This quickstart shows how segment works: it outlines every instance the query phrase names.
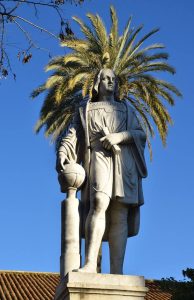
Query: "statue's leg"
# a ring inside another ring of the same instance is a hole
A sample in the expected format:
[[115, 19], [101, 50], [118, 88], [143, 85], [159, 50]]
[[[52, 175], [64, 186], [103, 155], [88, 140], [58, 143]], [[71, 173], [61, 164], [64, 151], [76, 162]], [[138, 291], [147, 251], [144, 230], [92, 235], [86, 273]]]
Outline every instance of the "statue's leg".
[[101, 243], [98, 255], [97, 260], [97, 273], [101, 273], [102, 269], [101, 270], [102, 258], [102, 241]]
[[127, 204], [123, 204], [116, 201], [112, 201], [110, 209], [111, 209], [110, 214], [110, 224], [109, 235], [108, 240], [109, 238], [110, 258], [110, 273], [113, 274], [123, 274], [123, 265], [126, 246], [128, 233], [128, 224], [127, 220], [128, 216], [128, 206]]
[[80, 272], [92, 272], [92, 273], [96, 272], [97, 268], [97, 259], [102, 239], [105, 229], [105, 213], [108, 207], [110, 200], [110, 198], [105, 194], [101, 192], [96, 192], [92, 195], [91, 200], [91, 204], [89, 213], [86, 222], [86, 255], [85, 264], [83, 268], [79, 269]]

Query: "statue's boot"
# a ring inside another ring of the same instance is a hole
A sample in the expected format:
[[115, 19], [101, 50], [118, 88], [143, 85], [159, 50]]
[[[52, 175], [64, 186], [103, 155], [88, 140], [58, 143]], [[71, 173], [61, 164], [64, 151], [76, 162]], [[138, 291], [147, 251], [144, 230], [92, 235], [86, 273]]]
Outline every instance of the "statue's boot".
[[126, 247], [128, 232], [128, 205], [117, 202], [115, 202], [111, 205], [110, 210], [111, 208], [110, 214], [111, 218], [110, 221], [109, 238], [110, 260], [110, 273], [113, 274], [123, 274], [123, 265]]
[[91, 262], [86, 264], [85, 263], [84, 267], [78, 269], [77, 272], [86, 273], [97, 273], [97, 269], [96, 265]]

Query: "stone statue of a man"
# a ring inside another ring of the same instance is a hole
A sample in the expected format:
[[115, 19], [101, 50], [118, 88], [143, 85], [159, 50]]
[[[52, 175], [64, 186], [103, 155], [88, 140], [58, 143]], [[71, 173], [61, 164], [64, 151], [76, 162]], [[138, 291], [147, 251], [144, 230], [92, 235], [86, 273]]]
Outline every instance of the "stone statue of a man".
[[82, 189], [82, 200], [88, 217], [84, 218], [86, 246], [86, 254], [85, 265], [77, 271], [84, 272], [96, 272], [98, 254], [102, 240], [108, 240], [110, 249], [110, 258], [111, 274], [123, 274], [123, 263], [127, 239], [127, 237], [136, 235], [139, 229], [140, 207], [143, 203], [142, 178], [147, 176], [147, 171], [144, 156], [144, 149], [146, 140], [146, 136], [140, 125], [133, 109], [126, 100], [120, 102], [117, 98], [117, 79], [112, 69], [103, 69], [98, 73], [93, 90], [93, 97], [87, 101], [83, 101], [74, 117], [69, 129], [62, 141], [58, 151], [57, 168], [58, 172], [62, 171], [65, 164], [73, 161], [82, 164], [85, 169], [87, 176], [86, 181]]

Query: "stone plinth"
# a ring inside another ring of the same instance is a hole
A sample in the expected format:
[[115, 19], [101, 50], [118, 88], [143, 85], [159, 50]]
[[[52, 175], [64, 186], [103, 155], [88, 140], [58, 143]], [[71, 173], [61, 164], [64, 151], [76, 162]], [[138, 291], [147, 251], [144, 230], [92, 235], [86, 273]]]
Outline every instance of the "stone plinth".
[[101, 274], [85, 273], [69, 272], [59, 285], [56, 291], [55, 300], [123, 300], [141, 300], [145, 299], [145, 295], [148, 290], [145, 286], [145, 281], [143, 276], [111, 275], [113, 274]]

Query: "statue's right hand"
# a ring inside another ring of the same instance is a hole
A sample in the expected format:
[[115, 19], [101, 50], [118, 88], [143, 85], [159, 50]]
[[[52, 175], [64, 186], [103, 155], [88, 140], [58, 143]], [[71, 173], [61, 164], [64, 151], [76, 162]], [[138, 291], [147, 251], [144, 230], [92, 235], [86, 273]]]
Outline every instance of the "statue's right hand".
[[56, 165], [56, 170], [59, 174], [60, 173], [64, 170], [64, 166], [67, 160], [67, 158], [65, 154], [61, 153], [60, 153], [57, 158]]

